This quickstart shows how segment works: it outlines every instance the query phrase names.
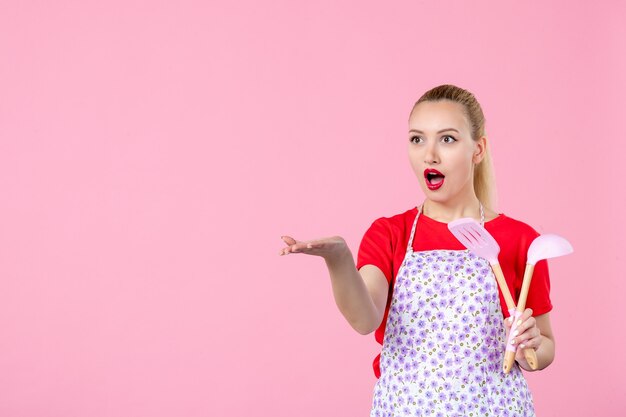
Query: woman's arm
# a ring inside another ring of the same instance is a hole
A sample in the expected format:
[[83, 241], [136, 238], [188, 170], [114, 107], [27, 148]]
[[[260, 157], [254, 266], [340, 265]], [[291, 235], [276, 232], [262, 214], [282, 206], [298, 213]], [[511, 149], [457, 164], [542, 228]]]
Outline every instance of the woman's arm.
[[383, 319], [388, 291], [388, 283], [383, 273], [378, 267], [371, 265], [364, 265], [359, 272], [356, 268], [353, 256], [344, 239], [338, 236], [305, 242], [300, 242], [288, 236], [283, 236], [283, 239], [288, 246], [281, 251], [281, 255], [292, 253], [302, 253], [324, 257], [330, 275], [334, 298], [339, 310], [354, 329], [361, 334], [368, 334], [378, 328]]
[[365, 335], [370, 333], [379, 327], [383, 319], [388, 291], [388, 282], [380, 269], [373, 265], [366, 265], [361, 268], [359, 273], [356, 269], [352, 255], [349, 250], [343, 259], [331, 260], [326, 260], [331, 280], [336, 305], [349, 323], [359, 333]]

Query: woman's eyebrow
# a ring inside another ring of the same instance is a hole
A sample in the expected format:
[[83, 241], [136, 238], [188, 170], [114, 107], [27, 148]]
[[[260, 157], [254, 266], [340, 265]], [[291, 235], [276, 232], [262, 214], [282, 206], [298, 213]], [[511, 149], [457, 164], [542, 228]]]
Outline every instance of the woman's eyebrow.
[[[448, 128], [441, 130], [436, 133], [440, 133], [448, 131], [454, 131], [458, 133], [460, 133], [457, 129], [451, 128]], [[412, 129], [408, 131], [410, 132], [414, 132], [423, 134], [424, 132], [421, 131], [416, 129]]]

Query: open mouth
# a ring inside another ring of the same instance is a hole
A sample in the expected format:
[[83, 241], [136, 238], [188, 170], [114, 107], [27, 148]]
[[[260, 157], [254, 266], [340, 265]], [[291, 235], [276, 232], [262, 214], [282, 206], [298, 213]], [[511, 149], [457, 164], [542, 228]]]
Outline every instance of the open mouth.
[[443, 185], [445, 176], [440, 172], [434, 169], [426, 169], [424, 172], [424, 176], [426, 180], [426, 184], [430, 190], [434, 190], [438, 189]]

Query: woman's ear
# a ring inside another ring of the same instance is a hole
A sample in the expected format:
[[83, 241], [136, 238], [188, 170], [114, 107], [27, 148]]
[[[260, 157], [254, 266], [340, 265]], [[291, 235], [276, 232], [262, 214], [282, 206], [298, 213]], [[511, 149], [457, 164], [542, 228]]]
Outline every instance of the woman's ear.
[[476, 144], [472, 160], [474, 164], [479, 164], [482, 160], [484, 157], [486, 152], [487, 140], [486, 136], [482, 136], [481, 138], [474, 143]]

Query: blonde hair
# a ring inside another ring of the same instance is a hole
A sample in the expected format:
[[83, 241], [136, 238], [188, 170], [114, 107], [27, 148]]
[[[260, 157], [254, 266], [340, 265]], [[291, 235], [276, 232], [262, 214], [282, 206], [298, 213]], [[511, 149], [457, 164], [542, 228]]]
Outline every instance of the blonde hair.
[[[466, 115], [470, 124], [472, 140], [477, 141], [480, 137], [485, 136], [485, 118], [481, 107], [473, 94], [466, 90], [456, 86], [448, 84], [444, 84], [433, 88], [424, 93], [414, 105], [413, 109], [420, 103], [426, 101], [433, 101], [448, 100], [459, 103], [464, 107]], [[490, 151], [489, 142], [487, 141], [484, 157], [480, 163], [475, 166], [473, 184], [476, 195], [483, 205], [495, 210], [496, 198], [495, 176]]]

